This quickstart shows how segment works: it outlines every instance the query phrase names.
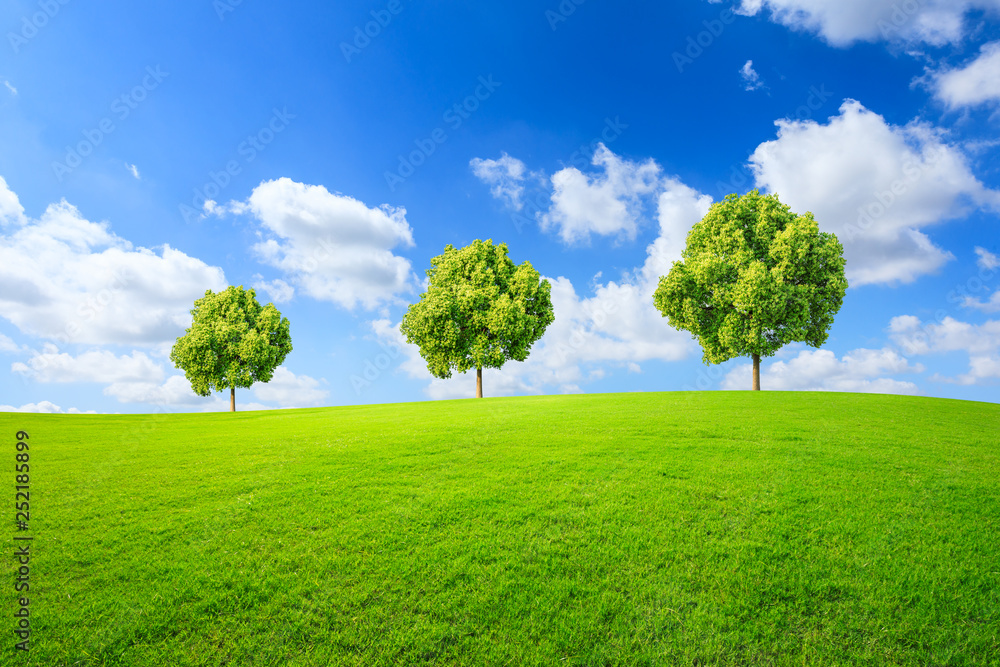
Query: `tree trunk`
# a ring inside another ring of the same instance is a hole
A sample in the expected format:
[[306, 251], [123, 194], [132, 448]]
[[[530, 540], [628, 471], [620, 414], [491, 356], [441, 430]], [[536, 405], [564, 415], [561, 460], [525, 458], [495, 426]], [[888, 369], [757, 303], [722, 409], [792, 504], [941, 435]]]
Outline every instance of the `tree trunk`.
[[753, 391], [760, 391], [760, 354], [753, 354]]
[[235, 387], [231, 385], [231, 391], [230, 412], [236, 412], [235, 395]]
[[477, 368], [477, 379], [476, 398], [483, 398], [482, 388], [482, 367]]

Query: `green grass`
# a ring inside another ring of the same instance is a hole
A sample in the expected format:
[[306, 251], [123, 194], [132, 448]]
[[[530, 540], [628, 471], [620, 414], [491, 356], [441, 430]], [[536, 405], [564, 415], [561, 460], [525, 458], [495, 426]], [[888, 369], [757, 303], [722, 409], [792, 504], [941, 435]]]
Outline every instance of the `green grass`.
[[8, 527], [5, 551], [12, 551], [14, 433], [23, 428], [31, 434], [32, 648], [27, 657], [13, 651], [14, 562], [3, 557], [0, 665], [152, 665], [995, 665], [1000, 664], [1000, 405], [934, 399], [845, 394], [705, 392], [493, 399], [256, 413], [143, 416], [0, 415], [5, 444]]

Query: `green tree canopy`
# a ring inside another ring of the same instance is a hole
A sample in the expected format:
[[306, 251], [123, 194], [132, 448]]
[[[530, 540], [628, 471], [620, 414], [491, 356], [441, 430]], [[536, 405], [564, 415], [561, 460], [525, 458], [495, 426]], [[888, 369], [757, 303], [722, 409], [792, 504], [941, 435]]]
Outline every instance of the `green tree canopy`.
[[196, 300], [191, 313], [193, 318], [191, 327], [175, 342], [170, 357], [175, 366], [183, 370], [195, 393], [206, 397], [213, 391], [230, 390], [230, 409], [235, 412], [235, 387], [248, 388], [256, 382], [268, 382], [292, 348], [288, 319], [283, 317], [271, 302], [262, 307], [256, 300], [254, 290], [231, 286], [218, 294], [208, 290], [203, 298]]
[[661, 278], [653, 296], [655, 305], [674, 328], [690, 331], [702, 346], [705, 363], [720, 363], [735, 357], [752, 356], [754, 365], [753, 389], [759, 389], [760, 356], [771, 356], [787, 343], [804, 342], [817, 348], [825, 342], [835, 314], [840, 310], [847, 288], [842, 246], [834, 234], [820, 232], [812, 213], [795, 214], [774, 195], [763, 196], [754, 190], [742, 196], [732, 194], [712, 206], [706, 216], [690, 230], [681, 260], [674, 263], [667, 276]]
[[401, 331], [409, 343], [418, 345], [432, 375], [439, 378], [450, 378], [453, 370], [461, 373], [473, 368], [477, 369], [477, 397], [482, 397], [482, 368], [501, 368], [507, 360], [525, 361], [531, 347], [555, 319], [550, 296], [551, 286], [527, 261], [518, 266], [509, 259], [507, 244], [494, 245], [491, 238], [484, 242], [478, 239], [460, 250], [448, 244], [443, 254], [432, 259], [427, 291], [421, 295], [419, 302], [410, 306], [402, 320]]

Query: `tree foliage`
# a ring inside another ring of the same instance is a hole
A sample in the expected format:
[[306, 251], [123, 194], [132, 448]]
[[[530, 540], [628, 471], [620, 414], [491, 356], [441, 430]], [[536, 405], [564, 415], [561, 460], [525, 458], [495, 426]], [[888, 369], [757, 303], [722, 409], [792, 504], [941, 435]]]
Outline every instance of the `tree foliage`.
[[400, 328], [407, 341], [418, 346], [431, 374], [439, 378], [449, 378], [454, 370], [461, 373], [471, 369], [501, 368], [507, 360], [525, 361], [531, 347], [555, 319], [550, 296], [551, 285], [526, 261], [517, 266], [509, 259], [507, 244], [496, 245], [489, 239], [485, 241], [478, 240], [459, 250], [448, 244], [442, 255], [432, 258], [427, 291], [406, 311]]
[[208, 290], [203, 298], [196, 300], [192, 311], [192, 324], [173, 346], [170, 357], [175, 366], [182, 369], [196, 394], [207, 397], [213, 391], [229, 389], [233, 398], [230, 408], [235, 409], [235, 388], [248, 388], [256, 382], [269, 382], [276, 369], [292, 349], [289, 321], [270, 303], [262, 307], [256, 300], [254, 290], [231, 286], [218, 294]]
[[797, 340], [819, 348], [826, 340], [835, 315], [840, 310], [847, 287], [842, 246], [835, 235], [821, 232], [812, 214], [796, 215], [774, 195], [761, 196], [756, 189], [742, 196], [732, 194], [712, 206], [706, 216], [690, 230], [681, 261], [675, 262], [667, 276], [661, 277], [653, 301], [674, 328], [690, 331], [700, 343], [706, 363], [720, 363], [735, 357], [753, 356], [758, 373], [760, 356], [771, 356], [783, 346]]

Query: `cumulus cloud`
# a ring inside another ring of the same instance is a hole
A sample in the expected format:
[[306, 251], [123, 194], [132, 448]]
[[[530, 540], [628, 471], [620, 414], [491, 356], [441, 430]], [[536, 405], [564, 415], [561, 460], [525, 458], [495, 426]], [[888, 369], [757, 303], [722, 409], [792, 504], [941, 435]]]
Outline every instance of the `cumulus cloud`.
[[978, 57], [963, 67], [952, 69], [943, 69], [930, 75], [931, 85], [936, 97], [952, 109], [979, 105], [988, 102], [1000, 100], [1000, 40], [982, 46]]
[[59, 406], [49, 401], [41, 401], [37, 403], [30, 403], [17, 407], [6, 405], [0, 405], [0, 412], [40, 413], [51, 414], [96, 414], [94, 410], [86, 411], [82, 411], [76, 408], [63, 409]]
[[763, 81], [753, 67], [753, 62], [749, 59], [741, 69], [740, 73], [743, 80], [746, 91], [753, 91], [763, 87], [764, 83]]
[[592, 233], [605, 236], [616, 235], [630, 240], [635, 238], [645, 197], [655, 194], [660, 183], [660, 168], [652, 159], [639, 163], [621, 159], [600, 142], [591, 163], [602, 172], [590, 176], [573, 167], [567, 167], [550, 177], [553, 190], [551, 207], [540, 219], [542, 230], [556, 230], [565, 243], [587, 242]]
[[818, 34], [831, 45], [845, 47], [857, 41], [919, 43], [940, 46], [961, 41], [965, 35], [965, 17], [968, 12], [978, 10], [994, 12], [1000, 8], [999, 0], [743, 0], [737, 12], [746, 15], [754, 15], [767, 10], [771, 20], [796, 30]]
[[796, 212], [812, 211], [822, 230], [836, 233], [845, 247], [848, 278], [852, 286], [879, 283], [909, 283], [921, 276], [935, 271], [954, 256], [936, 245], [922, 229], [966, 214], [972, 207], [999, 208], [1000, 196], [976, 179], [962, 150], [943, 142], [939, 131], [917, 121], [905, 126], [893, 126], [858, 102], [848, 99], [828, 122], [779, 120], [777, 139], [759, 145], [749, 160], [758, 186], [776, 194]]
[[20, 348], [12, 339], [5, 335], [0, 334], [0, 352], [19, 352]]
[[227, 286], [223, 271], [166, 245], [157, 251], [135, 246], [112, 232], [108, 223], [86, 221], [75, 207], [64, 201], [49, 206], [38, 220], [27, 219], [16, 195], [0, 180], [0, 285], [0, 314], [25, 333], [49, 339], [82, 344], [109, 344], [152, 345], [174, 340], [190, 322], [190, 305], [208, 289], [221, 290]]
[[266, 281], [259, 274], [254, 276], [253, 288], [259, 292], [264, 292], [268, 299], [276, 303], [283, 303], [291, 300], [294, 295], [294, 288], [283, 280], [279, 279], [272, 281]]
[[[689, 334], [672, 329], [653, 304], [652, 297], [660, 276], [667, 273], [675, 260], [679, 260], [689, 229], [705, 215], [712, 200], [676, 179], [668, 178], [660, 181], [657, 202], [660, 234], [648, 247], [645, 263], [616, 281], [594, 282], [589, 294], [582, 293], [565, 277], [549, 278], [556, 317], [525, 362], [509, 362], [500, 370], [484, 369], [485, 395], [536, 394], [552, 390], [567, 393], [579, 392], [584, 384], [606, 376], [609, 368], [619, 368], [630, 373], [642, 372], [640, 363], [652, 360], [675, 361], [688, 357], [696, 347]], [[410, 377], [427, 382], [426, 394], [435, 399], [468, 397], [475, 394], [474, 372], [442, 380], [431, 377], [416, 346], [406, 344], [396, 324], [383, 318], [371, 323], [376, 336], [387, 348], [400, 350], [400, 371]]]
[[907, 315], [892, 318], [889, 328], [890, 338], [907, 354], [918, 355], [963, 352], [969, 355], [969, 372], [950, 379], [937, 375], [931, 379], [968, 385], [975, 385], [1000, 378], [1000, 320], [991, 320], [979, 325], [972, 324], [947, 317], [939, 322], [925, 323], [915, 316]]
[[512, 157], [505, 152], [498, 160], [474, 158], [469, 162], [473, 172], [482, 182], [490, 186], [493, 197], [502, 200], [513, 209], [519, 211], [523, 208], [524, 183], [527, 173], [526, 166], [522, 161]]
[[977, 256], [977, 266], [982, 269], [989, 270], [1000, 268], [1000, 257], [984, 248], [976, 246], [974, 250]]
[[55, 345], [47, 344], [42, 352], [36, 352], [27, 363], [17, 362], [12, 365], [12, 371], [43, 383], [95, 382], [100, 383], [129, 382], [160, 382], [164, 374], [162, 367], [142, 352], [134, 351], [129, 355], [118, 356], [107, 350], [93, 350], [85, 352], [75, 357], [66, 353], [60, 353]]
[[277, 368], [271, 380], [267, 383], [258, 383], [251, 388], [253, 394], [258, 400], [271, 403], [275, 403], [283, 407], [312, 406], [322, 403], [327, 397], [329, 392], [320, 388], [320, 381], [306, 375], [296, 375], [283, 366]]
[[[829, 391], [900, 394], [913, 395], [919, 393], [918, 387], [912, 382], [893, 379], [885, 376], [923, 372], [923, 366], [911, 364], [896, 351], [888, 349], [860, 349], [847, 353], [840, 359], [830, 350], [802, 350], [794, 358], [761, 365], [761, 387], [766, 390], [785, 391]], [[752, 365], [744, 364], [732, 369], [722, 381], [721, 388], [725, 390], [749, 390], [752, 385]]]
[[413, 278], [410, 261], [391, 252], [398, 245], [414, 246], [411, 228], [406, 220], [405, 209], [384, 205], [374, 209], [348, 196], [332, 193], [322, 186], [307, 185], [283, 178], [261, 183], [246, 201], [228, 210], [248, 211], [262, 224], [266, 237], [254, 246], [254, 251], [263, 262], [282, 270], [289, 283], [310, 297], [335, 303], [349, 309], [360, 305], [368, 309], [399, 300], [397, 295], [413, 290]]

